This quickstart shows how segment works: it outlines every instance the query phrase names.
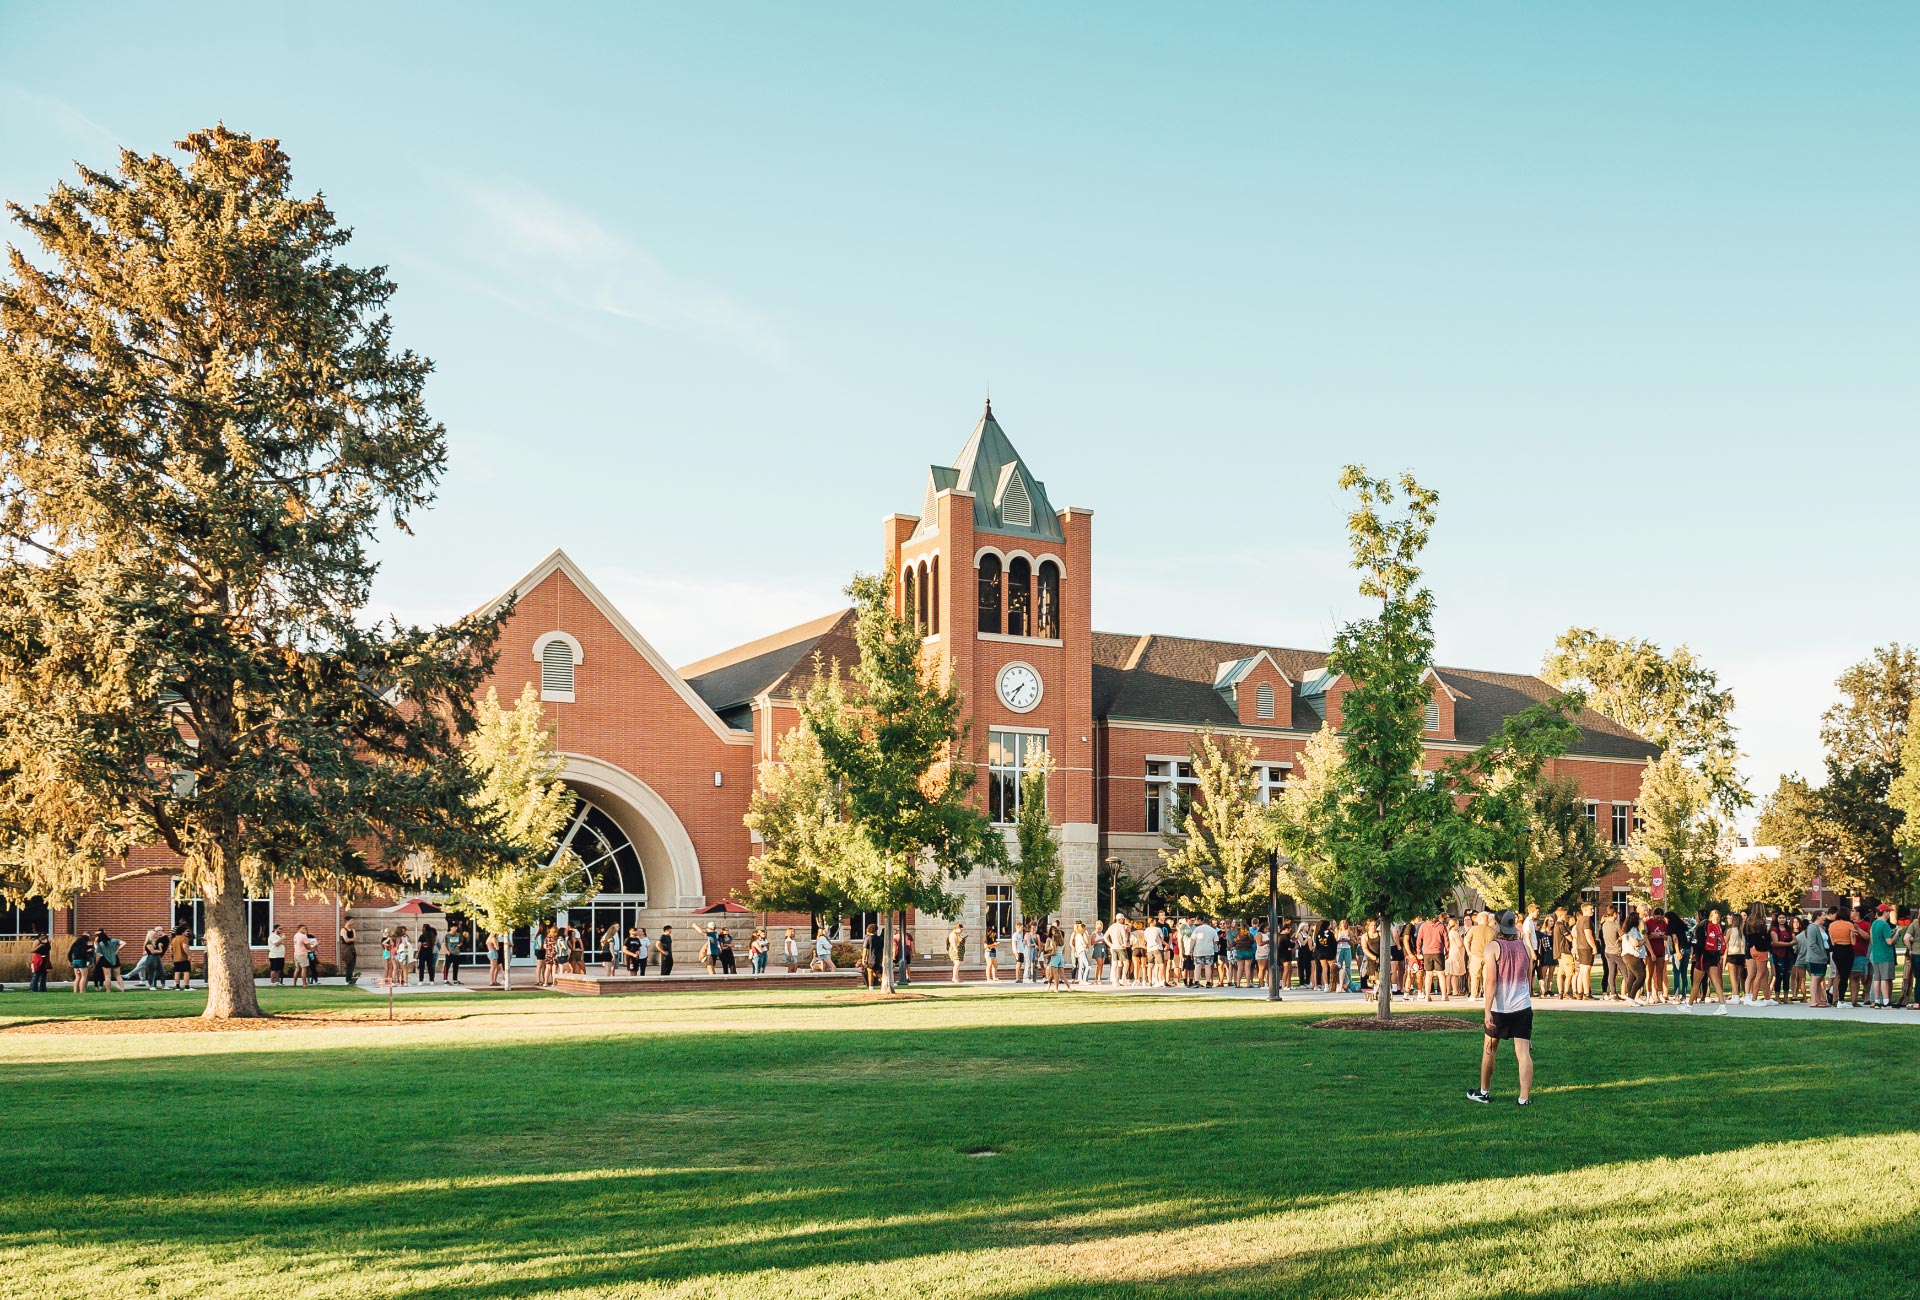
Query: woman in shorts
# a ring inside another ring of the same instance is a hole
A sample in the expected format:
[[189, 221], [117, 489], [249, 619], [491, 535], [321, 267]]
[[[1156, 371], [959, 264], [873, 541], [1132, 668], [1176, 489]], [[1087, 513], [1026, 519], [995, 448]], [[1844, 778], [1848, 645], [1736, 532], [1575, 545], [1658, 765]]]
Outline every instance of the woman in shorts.
[[1725, 937], [1718, 910], [1701, 909], [1696, 921], [1693, 947], [1696, 984], [1689, 1001], [1697, 1004], [1708, 1000], [1707, 994], [1725, 1008], [1725, 996], [1721, 983]]
[[100, 973], [104, 989], [112, 991], [124, 991], [122, 976], [122, 963], [120, 957], [121, 941], [110, 936], [106, 930], [100, 929], [95, 934], [95, 969]]
[[74, 990], [75, 994], [84, 994], [86, 984], [90, 976], [94, 958], [94, 939], [85, 933], [76, 934], [70, 945], [68, 958], [71, 968]]

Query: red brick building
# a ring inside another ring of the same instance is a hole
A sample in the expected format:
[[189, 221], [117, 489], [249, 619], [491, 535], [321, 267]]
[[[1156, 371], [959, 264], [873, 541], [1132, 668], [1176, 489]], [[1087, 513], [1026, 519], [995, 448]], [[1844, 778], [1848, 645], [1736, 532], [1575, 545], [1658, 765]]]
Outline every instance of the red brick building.
[[[1018, 772], [1029, 749], [1044, 746], [1056, 760], [1047, 800], [1064, 848], [1067, 917], [1095, 917], [1098, 864], [1113, 859], [1139, 871], [1157, 860], [1162, 828], [1193, 779], [1187, 755], [1202, 726], [1253, 742], [1264, 795], [1280, 787], [1321, 725], [1339, 726], [1346, 681], [1325, 672], [1325, 653], [1171, 635], [1099, 632], [1092, 628], [1093, 515], [1087, 508], [1055, 506], [988, 408], [953, 463], [929, 466], [919, 513], [883, 519], [880, 559], [895, 572], [898, 609], [922, 629], [927, 653], [968, 700], [984, 802], [997, 821], [1010, 822], [1019, 803]], [[685, 928], [695, 912], [744, 888], [755, 848], [742, 820], [759, 765], [772, 761], [819, 659], [853, 663], [852, 614], [845, 609], [675, 670], [562, 552], [555, 552], [509, 588], [519, 599], [503, 635], [495, 685], [504, 701], [537, 683], [580, 804], [566, 840], [588, 863], [598, 894], [568, 917], [590, 935], [612, 922]], [[1429, 673], [1428, 760], [1434, 765], [1489, 738], [1507, 717], [1553, 692], [1533, 676], [1441, 667]], [[1629, 832], [1642, 769], [1656, 747], [1594, 713], [1582, 713], [1578, 745], [1554, 767], [1577, 778], [1599, 830], [1621, 842]], [[77, 922], [128, 936], [194, 909], [163, 874], [121, 882], [77, 902]], [[349, 903], [280, 886], [253, 907], [254, 939], [263, 946], [269, 925], [306, 924], [325, 937], [322, 960], [336, 961], [333, 936]], [[962, 885], [968, 931], [1010, 925], [1017, 911], [1008, 882], [978, 873]], [[14, 910], [12, 928], [28, 928], [46, 913]], [[59, 910], [55, 929], [69, 933], [75, 913]], [[1606, 901], [1625, 879], [1602, 882]]]

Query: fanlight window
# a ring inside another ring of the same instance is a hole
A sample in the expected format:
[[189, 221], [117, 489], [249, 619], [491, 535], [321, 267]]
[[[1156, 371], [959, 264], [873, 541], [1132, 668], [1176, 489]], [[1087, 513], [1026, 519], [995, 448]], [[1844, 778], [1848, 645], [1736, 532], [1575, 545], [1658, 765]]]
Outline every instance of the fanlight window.
[[582, 861], [582, 875], [571, 885], [572, 891], [592, 896], [617, 895], [644, 903], [647, 891], [640, 858], [630, 839], [604, 810], [583, 799], [555, 849], [555, 858], [562, 850], [570, 848]]

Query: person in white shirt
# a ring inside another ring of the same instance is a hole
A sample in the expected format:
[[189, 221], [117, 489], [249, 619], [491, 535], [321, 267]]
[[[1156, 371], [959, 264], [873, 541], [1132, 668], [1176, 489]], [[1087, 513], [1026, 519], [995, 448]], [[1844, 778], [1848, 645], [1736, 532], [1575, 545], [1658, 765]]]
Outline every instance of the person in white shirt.
[[1218, 933], [1209, 922], [1202, 920], [1193, 930], [1193, 950], [1196, 972], [1196, 980], [1203, 986], [1211, 983], [1215, 958], [1218, 948]]
[[1145, 929], [1148, 982], [1152, 987], [1160, 987], [1164, 984], [1163, 935], [1159, 925], [1150, 922]]
[[831, 939], [825, 933], [815, 937], [814, 946], [814, 956], [809, 969], [818, 972], [830, 972], [834, 969]]
[[1130, 930], [1122, 920], [1116, 917], [1110, 924], [1106, 933], [1110, 959], [1109, 983], [1116, 988], [1126, 982], [1125, 974], [1128, 957], [1128, 946], [1130, 938]]

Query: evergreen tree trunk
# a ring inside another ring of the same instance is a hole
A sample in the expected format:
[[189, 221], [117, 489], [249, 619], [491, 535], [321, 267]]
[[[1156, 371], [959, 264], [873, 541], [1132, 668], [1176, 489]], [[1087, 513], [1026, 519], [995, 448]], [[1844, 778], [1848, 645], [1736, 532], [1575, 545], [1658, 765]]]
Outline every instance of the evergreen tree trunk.
[[1389, 916], [1383, 911], [1380, 917], [1379, 964], [1376, 993], [1377, 999], [1376, 1017], [1381, 1020], [1389, 1019], [1391, 1014], [1391, 964], [1392, 936]]
[[212, 851], [216, 859], [203, 874], [206, 968], [209, 993], [203, 1019], [249, 1018], [262, 1016], [257, 996], [247, 923], [246, 888], [238, 866], [237, 833]]

